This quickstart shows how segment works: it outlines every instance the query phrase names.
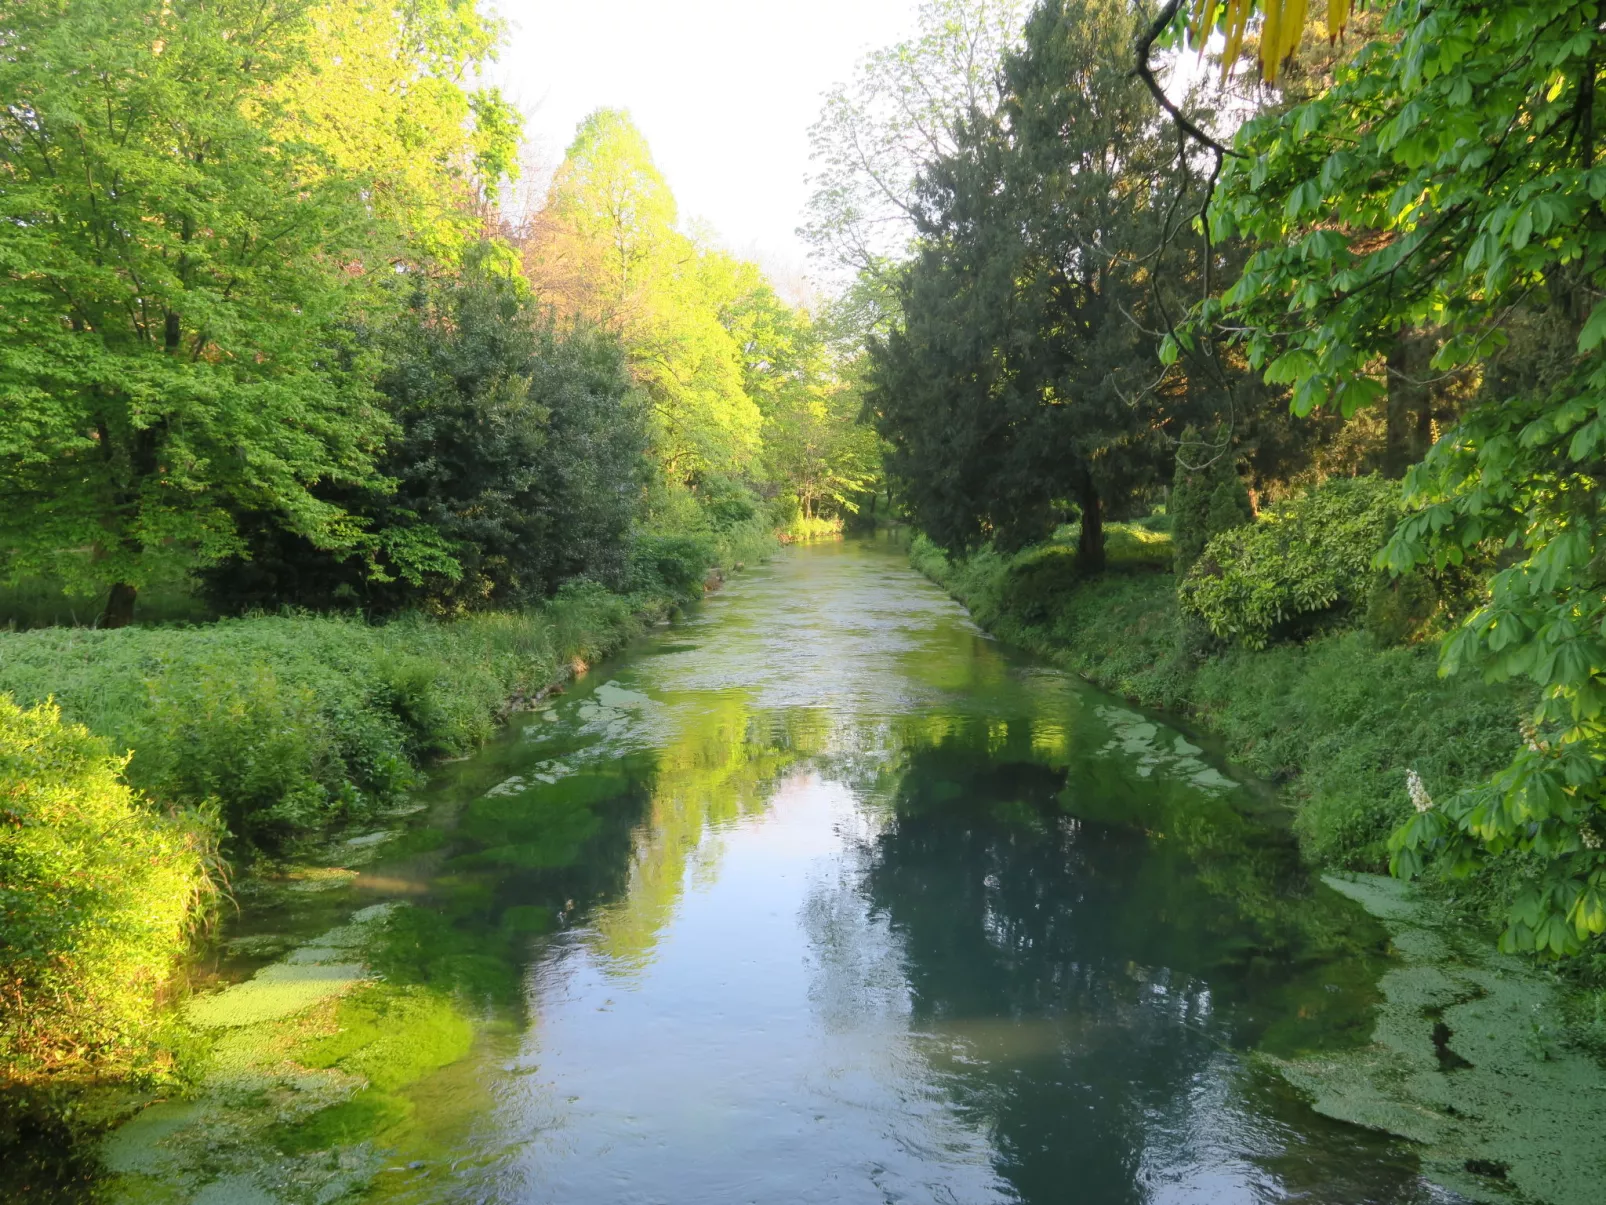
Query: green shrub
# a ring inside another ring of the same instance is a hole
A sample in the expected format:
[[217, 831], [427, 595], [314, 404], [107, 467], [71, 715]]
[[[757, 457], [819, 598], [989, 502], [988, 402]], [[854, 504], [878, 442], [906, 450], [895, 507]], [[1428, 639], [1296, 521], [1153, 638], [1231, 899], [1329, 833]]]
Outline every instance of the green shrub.
[[698, 536], [638, 534], [631, 554], [628, 584], [631, 590], [637, 592], [659, 592], [682, 598], [700, 598], [708, 568], [715, 560], [715, 551], [712, 539]]
[[1263, 648], [1298, 618], [1364, 602], [1374, 576], [1372, 561], [1400, 512], [1399, 486], [1377, 476], [1331, 479], [1302, 496], [1262, 514], [1258, 522], [1213, 536], [1178, 588], [1182, 609], [1204, 620], [1215, 635], [1253, 649]]
[[80, 724], [63, 722], [58, 708], [48, 703], [25, 710], [0, 693], [0, 998], [0, 1076], [24, 1082], [70, 1074], [98, 1075], [158, 1072], [163, 1057], [158, 1040], [160, 1009], [192, 930], [210, 900], [215, 828], [196, 812], [159, 812], [135, 793], [120, 777], [125, 762]]
[[1423, 635], [1440, 605], [1439, 592], [1427, 569], [1418, 567], [1398, 577], [1381, 574], [1373, 575], [1366, 599], [1364, 626], [1381, 647], [1392, 647], [1412, 643]]

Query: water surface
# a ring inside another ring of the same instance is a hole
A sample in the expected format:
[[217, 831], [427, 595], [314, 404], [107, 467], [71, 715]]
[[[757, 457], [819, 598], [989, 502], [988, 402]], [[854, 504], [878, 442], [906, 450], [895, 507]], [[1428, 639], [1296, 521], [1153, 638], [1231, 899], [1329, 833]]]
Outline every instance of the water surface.
[[441, 847], [373, 868], [370, 886], [411, 884], [411, 897], [467, 955], [533, 917], [535, 933], [494, 947], [516, 975], [509, 1023], [412, 1094], [437, 1156], [380, 1181], [383, 1199], [525, 1203], [896, 1202], [1402, 1202], [1434, 1200], [1407, 1152], [1384, 1137], [1319, 1118], [1253, 1058], [1352, 1042], [1366, 1034], [1382, 938], [1361, 914], [1302, 868], [1270, 799], [1233, 780], [1197, 740], [998, 645], [888, 547], [848, 543], [798, 550], [739, 578], [682, 624], [662, 629], [433, 787]]

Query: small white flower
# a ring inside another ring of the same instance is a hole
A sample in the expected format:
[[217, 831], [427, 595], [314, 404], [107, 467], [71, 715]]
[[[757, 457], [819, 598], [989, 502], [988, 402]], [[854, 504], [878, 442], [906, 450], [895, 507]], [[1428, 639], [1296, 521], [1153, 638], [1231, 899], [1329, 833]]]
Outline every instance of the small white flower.
[[1416, 810], [1420, 813], [1425, 813], [1433, 807], [1433, 800], [1427, 791], [1421, 778], [1415, 769], [1409, 769], [1406, 774], [1406, 783], [1408, 794]]
[[1603, 848], [1603, 841], [1592, 825], [1586, 822], [1579, 830], [1581, 842], [1585, 849], [1597, 851]]

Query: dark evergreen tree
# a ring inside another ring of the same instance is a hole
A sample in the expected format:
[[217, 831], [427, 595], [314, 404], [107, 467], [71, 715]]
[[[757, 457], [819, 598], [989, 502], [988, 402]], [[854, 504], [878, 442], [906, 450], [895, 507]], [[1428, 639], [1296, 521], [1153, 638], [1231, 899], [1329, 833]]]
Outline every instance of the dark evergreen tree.
[[1222, 423], [1207, 440], [1189, 427], [1179, 444], [1168, 510], [1171, 522], [1176, 574], [1180, 580], [1198, 559], [1211, 536], [1251, 521], [1254, 516], [1247, 489], [1237, 470], [1237, 453], [1230, 428]]
[[379, 462], [394, 485], [393, 492], [366, 491], [337, 499], [362, 525], [359, 556], [339, 556], [317, 550], [268, 512], [241, 517], [251, 553], [208, 572], [205, 583], [218, 606], [232, 610], [290, 603], [314, 608], [351, 607], [378, 614], [416, 605], [447, 612], [528, 603], [580, 575], [619, 585], [626, 570], [628, 538], [640, 505], [645, 423], [615, 339], [586, 329], [560, 331], [544, 318], [520, 284], [479, 257], [451, 279], [419, 282], [403, 321], [373, 338], [386, 365], [377, 382], [398, 428]]
[[[989, 539], [1008, 549], [1042, 538], [1074, 511], [1082, 517], [1081, 562], [1092, 569], [1103, 565], [1102, 517], [1142, 488], [1163, 481], [1171, 450], [1166, 434], [1190, 408], [1207, 404], [1204, 388], [1154, 387], [1163, 292], [1177, 284], [1156, 279], [1162, 230], [1187, 182], [1176, 174], [1175, 153], [1145, 87], [1130, 74], [1130, 49], [1139, 25], [1138, 12], [1120, 0], [1047, 0], [1031, 15], [1022, 50], [1003, 64], [1004, 99], [996, 118], [972, 112], [957, 129], [957, 152], [930, 164], [921, 183], [920, 247], [901, 279], [902, 328], [873, 345], [871, 411], [891, 447], [889, 466], [918, 525], [942, 546], [961, 551]], [[1185, 254], [1173, 265], [1186, 276]]]

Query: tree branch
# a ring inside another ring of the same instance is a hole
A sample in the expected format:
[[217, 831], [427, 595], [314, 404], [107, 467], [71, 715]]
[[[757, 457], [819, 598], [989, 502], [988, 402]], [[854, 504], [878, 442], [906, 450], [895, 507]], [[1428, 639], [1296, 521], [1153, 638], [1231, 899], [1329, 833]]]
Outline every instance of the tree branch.
[[1184, 0], [1168, 0], [1152, 24], [1139, 36], [1136, 44], [1136, 64], [1133, 73], [1142, 80], [1156, 101], [1170, 116], [1180, 131], [1219, 156], [1242, 157], [1239, 153], [1227, 147], [1206, 133], [1184, 113], [1166, 94], [1155, 76], [1150, 60], [1151, 51], [1154, 43], [1177, 16]]

